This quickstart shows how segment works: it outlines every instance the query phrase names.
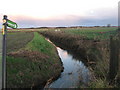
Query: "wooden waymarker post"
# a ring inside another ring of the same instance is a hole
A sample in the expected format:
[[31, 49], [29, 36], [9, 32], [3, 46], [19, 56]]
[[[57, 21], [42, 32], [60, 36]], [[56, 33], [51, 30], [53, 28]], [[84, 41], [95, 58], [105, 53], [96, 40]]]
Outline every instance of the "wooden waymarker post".
[[2, 89], [5, 89], [6, 87], [6, 38], [7, 30], [7, 26], [12, 28], [15, 29], [17, 28], [17, 24], [16, 23], [11, 21], [7, 19], [7, 15], [4, 15], [3, 18], [3, 22], [2, 29], [3, 39], [2, 52]]

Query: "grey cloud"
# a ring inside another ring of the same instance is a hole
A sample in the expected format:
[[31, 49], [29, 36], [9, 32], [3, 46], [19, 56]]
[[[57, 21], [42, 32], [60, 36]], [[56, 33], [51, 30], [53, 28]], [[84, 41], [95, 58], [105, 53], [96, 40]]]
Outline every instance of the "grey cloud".
[[[100, 8], [102, 9], [98, 9], [92, 10], [95, 12], [93, 13], [88, 12], [86, 16], [76, 15], [68, 15], [64, 16], [54, 17], [50, 19], [36, 19], [31, 17], [23, 16], [17, 16], [15, 17], [16, 21], [16, 22], [20, 28], [23, 27], [33, 27], [48, 26], [66, 26], [81, 25], [86, 25], [84, 26], [90, 25], [88, 26], [92, 25], [90, 26], [99, 25], [107, 25], [108, 23], [113, 25], [117, 25], [118, 20], [117, 16], [117, 12], [118, 12], [117, 8]], [[1, 22], [0, 24], [2, 24]]]
[[49, 20], [39, 20], [41, 19], [37, 20], [37, 19], [35, 20], [31, 19], [27, 20], [26, 19], [22, 20], [19, 20], [18, 23], [20, 27], [32, 27], [47, 26], [65, 26], [80, 25], [87, 25], [85, 26], [90, 25], [107, 25], [109, 23], [113, 25], [117, 25], [117, 18], [115, 17], [107, 18], [103, 18], [99, 19], [86, 17], [80, 18], [82, 17], [78, 18], [80, 17], [74, 17], [76, 18], [71, 20], [71, 19], [60, 20], [60, 19], [53, 20], [55, 19], [51, 20], [53, 19]]

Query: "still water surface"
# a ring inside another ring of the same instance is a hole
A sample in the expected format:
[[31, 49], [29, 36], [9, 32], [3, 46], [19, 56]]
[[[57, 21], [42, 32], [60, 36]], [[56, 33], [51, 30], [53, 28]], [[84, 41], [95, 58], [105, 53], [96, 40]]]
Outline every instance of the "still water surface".
[[64, 71], [62, 72], [60, 77], [56, 80], [51, 83], [48, 87], [49, 88], [77, 88], [81, 86], [87, 86], [87, 85], [89, 82], [91, 78], [90, 72], [86, 66], [82, 63], [82, 61], [74, 59], [72, 55], [67, 52], [67, 51], [60, 48], [61, 47], [56, 47], [60, 58], [61, 58], [61, 60], [63, 63]]

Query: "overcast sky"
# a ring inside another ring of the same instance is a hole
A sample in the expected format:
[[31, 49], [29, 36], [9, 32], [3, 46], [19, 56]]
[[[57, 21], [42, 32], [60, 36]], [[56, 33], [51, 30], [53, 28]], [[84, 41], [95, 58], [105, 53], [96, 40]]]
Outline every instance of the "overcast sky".
[[87, 26], [102, 25], [112, 24], [113, 25], [117, 25], [118, 4], [118, 2], [120, 0], [1, 0], [0, 9], [0, 15], [1, 21], [0, 19], [0, 24], [2, 24], [2, 21], [3, 15], [7, 15], [9, 19], [15, 21], [18, 25], [20, 27], [31, 27], [48, 26], [74, 26], [78, 25], [83, 26], [83, 25]]

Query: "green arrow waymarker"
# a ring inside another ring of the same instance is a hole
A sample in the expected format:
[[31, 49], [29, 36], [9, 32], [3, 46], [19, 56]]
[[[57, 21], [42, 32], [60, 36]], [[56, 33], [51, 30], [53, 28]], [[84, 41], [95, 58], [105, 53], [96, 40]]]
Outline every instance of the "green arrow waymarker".
[[12, 28], [15, 29], [18, 27], [16, 23], [10, 20], [7, 20], [7, 26]]

